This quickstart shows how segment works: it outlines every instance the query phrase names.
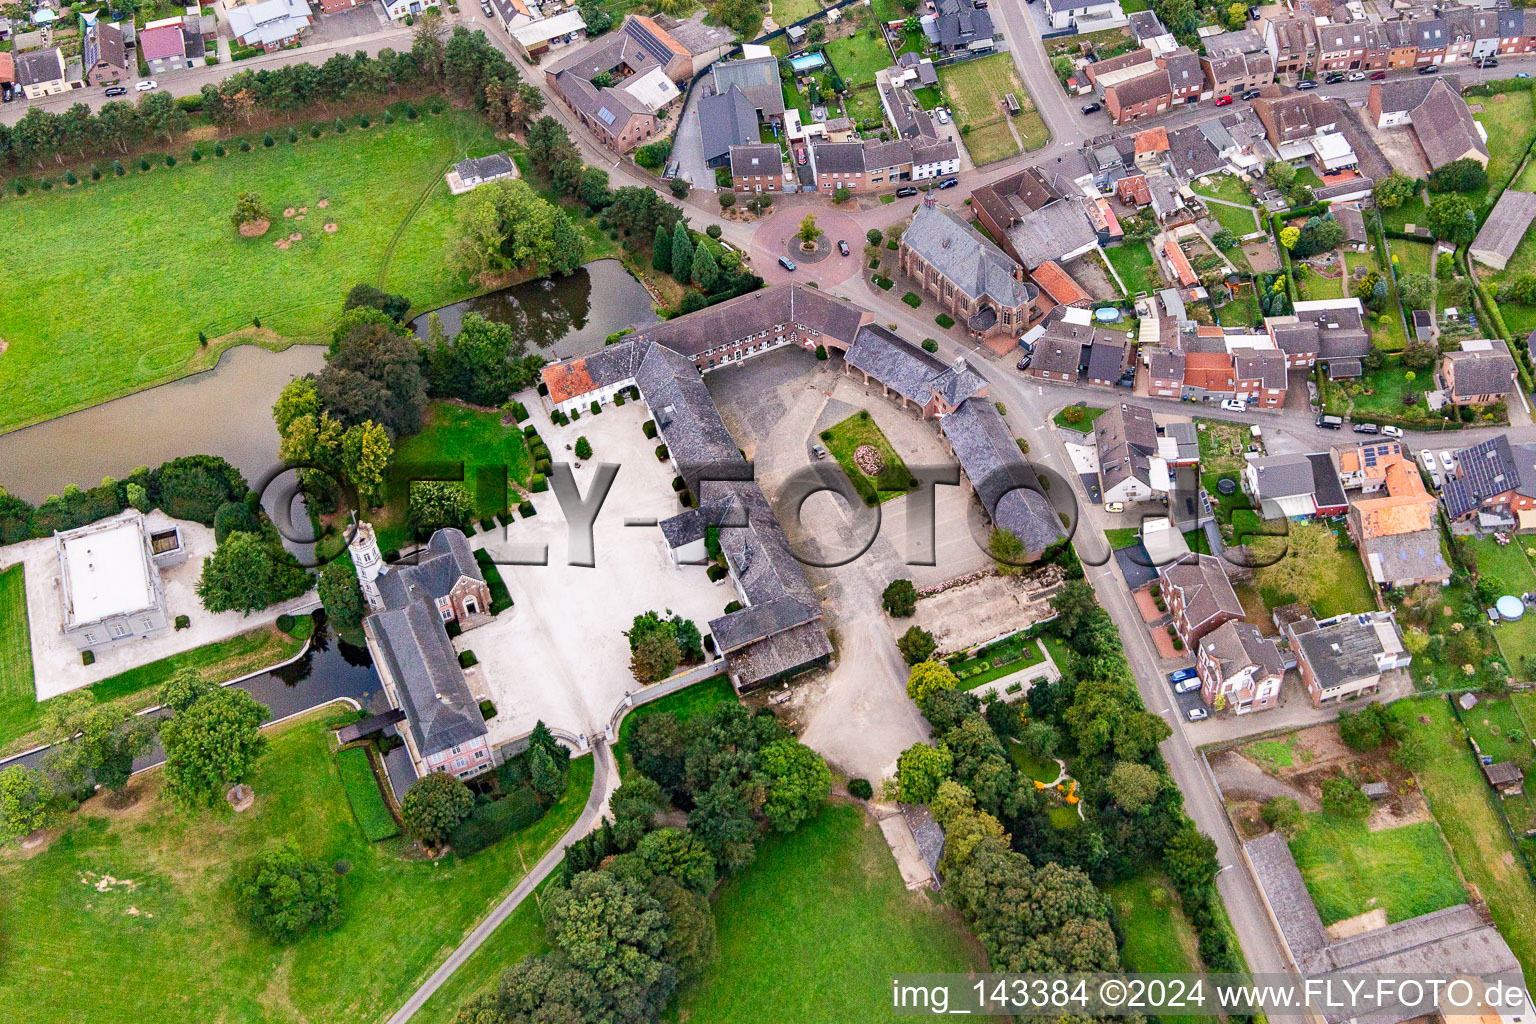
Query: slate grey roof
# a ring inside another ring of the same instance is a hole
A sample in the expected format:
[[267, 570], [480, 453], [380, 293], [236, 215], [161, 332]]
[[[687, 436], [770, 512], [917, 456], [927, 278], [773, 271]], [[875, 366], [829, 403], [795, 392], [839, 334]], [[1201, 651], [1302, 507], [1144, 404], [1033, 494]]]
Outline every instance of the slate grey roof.
[[838, 173], [845, 174], [862, 173], [865, 168], [863, 143], [858, 141], [846, 142], [814, 142], [811, 146], [811, 159], [818, 174], [827, 174]]
[[1238, 380], [1258, 380], [1261, 386], [1267, 389], [1286, 389], [1288, 382], [1286, 360], [1285, 354], [1272, 350], [1249, 350], [1239, 349], [1234, 357], [1234, 365], [1235, 375]]
[[782, 674], [796, 670], [831, 655], [833, 649], [829, 637], [818, 620], [794, 625], [775, 633], [761, 641], [733, 650], [725, 655], [727, 665], [744, 690]]
[[1476, 123], [1464, 101], [1447, 84], [1444, 79], [1436, 81], [1422, 103], [1415, 107], [1410, 118], [1415, 133], [1432, 169], [1474, 152], [1488, 158], [1488, 149], [1478, 132]]
[[732, 88], [739, 88], [755, 109], [762, 111], [764, 116], [784, 114], [784, 105], [777, 57], [769, 57], [717, 62], [711, 68], [717, 94], [724, 94]]
[[1067, 255], [1097, 243], [1097, 235], [1077, 197], [1069, 197], [1048, 204], [1023, 216], [1008, 231], [1009, 242], [1028, 271], [1047, 261], [1063, 259]]
[[1485, 254], [1493, 254], [1507, 265], [1536, 215], [1536, 193], [1505, 189], [1471, 245], [1471, 251], [1475, 259]]
[[1330, 209], [1339, 225], [1344, 229], [1344, 242], [1365, 242], [1367, 237], [1362, 214], [1358, 203], [1336, 203]]
[[1515, 390], [1514, 378], [1516, 371], [1514, 360], [1506, 351], [1493, 350], [1489, 351], [1457, 351], [1448, 353], [1442, 358], [1452, 366], [1454, 382], [1453, 395], [1458, 398], [1486, 395], [1507, 395]]
[[1398, 581], [1449, 577], [1450, 571], [1441, 551], [1439, 531], [1435, 530], [1420, 531], [1365, 539], [1361, 545], [1362, 556], [1376, 583], [1391, 586]]
[[1375, 657], [1385, 651], [1374, 625], [1361, 623], [1356, 617], [1345, 617], [1329, 625], [1317, 627], [1294, 637], [1298, 655], [1310, 668], [1319, 685], [1326, 689], [1334, 688], [1365, 677], [1379, 674]]
[[698, 370], [688, 356], [660, 345], [651, 345], [641, 362], [635, 379], [656, 423], [658, 431], [689, 488], [699, 498], [697, 482], [707, 471], [742, 462], [739, 449], [724, 425]]
[[1351, 306], [1297, 311], [1298, 325], [1276, 325], [1275, 340], [1278, 347], [1289, 353], [1314, 352], [1321, 358], [1362, 357], [1369, 353], [1370, 341], [1359, 311]]
[[1107, 491], [1131, 477], [1150, 487], [1150, 456], [1157, 453], [1156, 427], [1149, 410], [1119, 402], [1100, 415], [1093, 425], [1101, 488]]
[[1121, 106], [1131, 106], [1170, 94], [1171, 90], [1169, 77], [1163, 69], [1155, 67], [1146, 73], [1128, 81], [1111, 86]]
[[1183, 592], [1187, 620], [1196, 627], [1224, 612], [1241, 618], [1243, 610], [1219, 559], [1213, 556], [1192, 554], [1180, 560], [1160, 567], [1164, 588], [1173, 587]]
[[1244, 849], [1263, 894], [1281, 931], [1282, 937], [1293, 958], [1302, 962], [1325, 947], [1328, 941], [1322, 923], [1284, 836], [1282, 832], [1274, 831], [1244, 844]]
[[1372, 86], [1373, 93], [1379, 90], [1379, 102], [1383, 113], [1399, 113], [1413, 110], [1426, 98], [1435, 85], [1442, 81], [1450, 83], [1452, 87], [1459, 90], [1459, 75], [1449, 74], [1432, 78], [1416, 76], [1390, 78], [1386, 81]]
[[783, 171], [782, 153], [776, 144], [755, 143], [746, 145], [733, 146], [730, 150], [730, 165], [733, 178], [748, 175], [782, 175]]
[[482, 157], [467, 159], [455, 165], [455, 169], [463, 179], [474, 178], [483, 180], [515, 173], [516, 167], [506, 153], [501, 152]]
[[1149, 39], [1166, 34], [1167, 30], [1160, 21], [1155, 13], [1149, 10], [1143, 10], [1130, 13], [1127, 17], [1130, 30], [1140, 44]]
[[936, 20], [939, 45], [948, 50], [967, 47], [973, 42], [992, 38], [993, 26], [988, 11], [975, 8], [973, 0], [940, 0]]
[[1258, 495], [1261, 499], [1278, 499], [1286, 497], [1312, 494], [1314, 490], [1314, 476], [1312, 466], [1307, 456], [1296, 454], [1264, 456], [1249, 463], [1256, 475]]
[[[879, 87], [885, 108], [890, 115], [900, 137], [937, 139], [937, 131], [930, 116], [921, 107], [911, 90], [904, 86], [895, 86], [882, 82]], [[932, 74], [931, 64], [925, 68]], [[870, 163], [871, 168], [880, 165]]]
[[879, 325], [867, 325], [859, 330], [845, 357], [847, 364], [868, 374], [919, 406], [926, 405], [936, 394], [950, 405], [957, 405], [986, 387], [987, 381], [969, 368], [963, 358], [947, 365]]
[[378, 589], [388, 608], [400, 608], [424, 598], [433, 602], [447, 595], [463, 575], [482, 582], [484, 578], [463, 532], [453, 528], [445, 528], [434, 533], [414, 564], [398, 563], [391, 566], [377, 578]]
[[1222, 679], [1228, 679], [1251, 666], [1256, 668], [1255, 678], [1284, 675], [1284, 667], [1275, 641], [1262, 636], [1253, 624], [1240, 620], [1230, 620], [1206, 635], [1198, 642], [1216, 662]]
[[703, 155], [706, 161], [713, 161], [727, 155], [733, 147], [759, 143], [757, 114], [753, 104], [742, 90], [734, 85], [724, 92], [699, 100], [699, 118], [701, 130]]
[[867, 314], [859, 307], [820, 290], [793, 283], [782, 283], [712, 306], [694, 313], [648, 326], [641, 330], [639, 338], [653, 341], [691, 357], [712, 348], [745, 338], [778, 325], [794, 325], [850, 344]]
[[975, 232], [960, 216], [943, 207], [925, 203], [920, 205], [910, 225], [902, 235], [901, 245], [912, 251], [933, 267], [972, 300], [986, 298], [1002, 306], [1017, 307], [1025, 305], [1039, 293], [1033, 285], [1013, 278], [1019, 266], [995, 245]]
[[46, 49], [14, 54], [15, 80], [16, 84], [24, 87], [58, 80], [63, 77], [63, 63], [60, 49], [55, 47]]
[[1314, 503], [1321, 510], [1347, 505], [1347, 499], [1339, 479], [1337, 468], [1330, 453], [1311, 453], [1307, 457], [1312, 466]]
[[1184, 351], [1177, 349], [1154, 352], [1150, 357], [1149, 376], [1154, 379], [1165, 380], [1183, 380], [1185, 364], [1185, 356]]
[[1226, 167], [1226, 162], [1201, 125], [1191, 125], [1169, 132], [1169, 156], [1177, 173], [1183, 178], [1190, 179], [1223, 171]]
[[1197, 55], [1186, 47], [1181, 46], [1165, 55], [1163, 59], [1171, 89], [1176, 92], [1182, 89], [1202, 86], [1204, 82], [1204, 75]]
[[1099, 336], [1090, 346], [1087, 370], [1088, 379], [1107, 380], [1114, 381], [1119, 377], [1125, 365], [1127, 343], [1111, 340], [1106, 336]]
[[391, 677], [395, 680], [418, 750], [425, 757], [485, 735], [487, 731], [476, 701], [472, 697], [438, 611], [431, 603], [417, 600], [398, 608], [387, 608], [364, 620]]
[[1036, 554], [1065, 537], [1056, 513], [1044, 495], [1035, 472], [1022, 455], [1005, 422], [990, 401], [972, 397], [940, 419], [940, 427], [983, 505], [997, 527], [1013, 533], [1020, 539], [1027, 553]]

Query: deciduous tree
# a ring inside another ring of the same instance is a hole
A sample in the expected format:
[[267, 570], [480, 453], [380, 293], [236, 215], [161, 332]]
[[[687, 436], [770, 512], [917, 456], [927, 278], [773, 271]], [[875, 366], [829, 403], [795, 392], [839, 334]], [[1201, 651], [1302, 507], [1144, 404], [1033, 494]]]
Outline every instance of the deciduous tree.
[[205, 560], [197, 588], [198, 595], [207, 611], [217, 612], [234, 610], [248, 614], [303, 594], [313, 585], [310, 575], [277, 541], [259, 533], [239, 532], [232, 535]]
[[792, 831], [801, 822], [819, 810], [830, 794], [831, 774], [825, 762], [819, 754], [795, 740], [787, 739], [763, 746], [758, 753], [758, 765], [768, 779], [767, 797], [762, 809], [771, 824], [781, 832]]
[[900, 796], [902, 802], [925, 804], [934, 798], [941, 783], [949, 777], [954, 760], [946, 747], [919, 743], [908, 748], [899, 756], [897, 774]]
[[41, 772], [23, 765], [13, 765], [0, 771], [0, 839], [20, 838], [38, 829], [48, 827], [56, 818], [53, 787], [46, 776]]
[[180, 805], [191, 807], [214, 804], [228, 786], [247, 780], [267, 742], [258, 729], [271, 712], [239, 687], [223, 687], [203, 696], [161, 723], [158, 733], [167, 758], [163, 770], [167, 793]]
[[450, 833], [469, 816], [474, 806], [474, 796], [460, 779], [445, 772], [431, 772], [411, 785], [401, 803], [401, 815], [406, 828], [419, 841], [432, 846], [439, 846], [446, 842]]
[[958, 682], [953, 672], [944, 663], [932, 661], [924, 661], [914, 665], [909, 673], [907, 688], [909, 697], [920, 704], [934, 691], [942, 689], [953, 689]]
[[304, 859], [292, 841], [287, 841], [276, 848], [263, 853], [236, 880], [237, 899], [248, 920], [260, 931], [279, 942], [290, 942], [314, 928], [333, 926], [340, 919], [340, 899], [336, 874], [323, 863]]

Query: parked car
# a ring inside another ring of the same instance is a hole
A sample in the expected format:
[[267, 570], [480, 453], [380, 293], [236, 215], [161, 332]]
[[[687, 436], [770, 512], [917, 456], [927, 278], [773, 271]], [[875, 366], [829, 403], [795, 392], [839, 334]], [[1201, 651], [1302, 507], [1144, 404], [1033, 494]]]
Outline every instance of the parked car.
[[796, 264], [787, 257], [785, 256], [779, 256], [778, 261], [779, 265], [788, 271], [793, 272], [796, 270]]
[[1334, 84], [1345, 81], [1345, 77], [1344, 73], [1336, 72], [1327, 74], [1324, 80], [1324, 84]]
[[1529, 73], [1522, 71], [1516, 73], [1515, 77], [1518, 79], [1526, 79], [1531, 77]]
[[13, 88], [11, 83], [0, 84], [0, 102], [10, 102], [13, 98]]
[[1091, 102], [1081, 106], [1081, 112], [1086, 115], [1095, 113], [1101, 110], [1101, 104], [1097, 102]]
[[1366, 76], [1364, 72], [1360, 71], [1349, 72], [1347, 76], [1347, 80], [1352, 82], [1365, 80]]
[[1368, 422], [1358, 422], [1353, 425], [1353, 431], [1358, 434], [1363, 434], [1374, 435], [1380, 433], [1380, 428], [1377, 424]]
[[1234, 102], [1234, 97], [1228, 93], [1217, 98], [1214, 105], [1218, 107], [1230, 105]]
[[488, 18], [493, 16], [493, 13], [491, 5], [487, 0], [482, 0], [481, 5], [480, 4], [483, 14]]
[[1258, 20], [1260, 16], [1258, 6], [1248, 6], [1248, 20]]
[[1422, 75], [1436, 74], [1440, 70], [1439, 65], [1431, 64], [1423, 67], [1418, 70], [1417, 74]]
[[1385, 80], [1387, 77], [1387, 72], [1384, 70], [1378, 70], [1373, 72], [1368, 76], [1369, 80], [1376, 81]]
[[817, 459], [822, 459], [826, 458], [828, 453], [826, 448], [819, 443], [817, 443], [812, 445], [812, 451]]
[[1108, 502], [1104, 506], [1106, 513], [1117, 514], [1124, 512], [1124, 502]]
[[[104, 94], [107, 97], [117, 97], [126, 95], [128, 91], [126, 87], [120, 86], [112, 86], [105, 89]], [[8, 85], [6, 90], [9, 91]]]
[[845, 240], [839, 239], [837, 245], [840, 255], [846, 257], [850, 255], [850, 248]]
[[1425, 470], [1429, 472], [1433, 475], [1437, 474], [1437, 467], [1434, 453], [1430, 450], [1421, 450], [1419, 453], [1419, 458]]
[[1440, 451], [1439, 456], [1442, 467], [1446, 473], [1452, 473], [1455, 469], [1455, 462], [1454, 458], [1449, 451]]
[[1316, 426], [1322, 429], [1337, 430], [1342, 426], [1342, 420], [1340, 417], [1331, 415], [1320, 415], [1316, 422]]
[[939, 183], [937, 187], [942, 190], [952, 188], [958, 186], [958, 179], [954, 177], [950, 177], [945, 179]]
[[1319, 83], [1316, 80], [1310, 79], [1299, 81], [1295, 87], [1298, 90], [1309, 90], [1316, 89]]
[[1016, 368], [1021, 371], [1026, 370], [1030, 365], [1032, 358], [1032, 353], [1027, 353], [1016, 363]]
[[1245, 91], [1240, 94], [1240, 98], [1246, 101], [1251, 100], [1260, 96], [1263, 90], [1257, 88], [1253, 88]]
[[1495, 57], [1486, 57], [1480, 62], [1478, 66], [1484, 68], [1494, 68], [1499, 66], [1499, 60]]
[[906, 186], [897, 190], [895, 194], [898, 197], [908, 197], [917, 195], [919, 191], [916, 187], [910, 186]]
[[1388, 437], [1399, 438], [1403, 437], [1403, 432], [1400, 428], [1393, 425], [1384, 425], [1381, 432]]
[[803, 166], [807, 161], [807, 155], [805, 149], [799, 147], [795, 152], [796, 163]]
[[1177, 684], [1197, 676], [1197, 670], [1193, 667], [1186, 667], [1170, 674], [1168, 678], [1170, 683]]
[[1192, 722], [1204, 720], [1209, 717], [1209, 711], [1203, 707], [1190, 708], [1186, 713], [1187, 719]]
[[1181, 694], [1190, 692], [1201, 688], [1202, 682], [1197, 676], [1183, 681], [1174, 686], [1175, 692]]
[[1221, 408], [1228, 411], [1241, 412], [1246, 411], [1246, 401], [1235, 399], [1222, 400]]
[[158, 88], [158, 83], [154, 80], [144, 80], [137, 83], [134, 88], [139, 92], [147, 92], [152, 91]]
[[940, 125], [948, 125], [951, 121], [950, 116], [944, 108], [941, 107], [934, 110], [934, 118]]

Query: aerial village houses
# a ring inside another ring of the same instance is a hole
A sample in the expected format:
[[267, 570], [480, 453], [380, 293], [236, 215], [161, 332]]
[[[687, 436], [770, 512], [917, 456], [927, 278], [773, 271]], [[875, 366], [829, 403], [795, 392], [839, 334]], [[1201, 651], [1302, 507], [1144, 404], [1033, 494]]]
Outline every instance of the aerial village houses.
[[75, 529], [55, 532], [54, 540], [59, 568], [58, 584], [63, 636], [79, 650], [93, 651], [124, 641], [161, 633], [171, 625], [160, 568], [185, 562], [187, 556], [177, 527], [173, 524], [152, 532], [144, 514], [130, 508], [118, 514]]
[[1448, 582], [1451, 570], [1441, 551], [1435, 498], [1427, 492], [1417, 467], [1397, 441], [1375, 441], [1335, 448], [1340, 481], [1347, 491], [1360, 491], [1352, 497], [1346, 521], [1349, 534], [1356, 544], [1369, 575], [1376, 586], [1404, 588], [1427, 582]]
[[1300, 677], [1314, 708], [1378, 693], [1384, 672], [1408, 667], [1412, 656], [1405, 650], [1392, 611], [1383, 611], [1343, 614], [1316, 621], [1305, 606], [1297, 604], [1275, 609], [1275, 619], [1297, 659]]
[[1159, 453], [1157, 429], [1150, 412], [1142, 407], [1115, 403], [1094, 421], [1094, 442], [1097, 454], [1101, 497], [1104, 502], [1131, 502], [1144, 500], [1169, 490], [1168, 466]]
[[1477, 339], [1465, 341], [1461, 350], [1443, 353], [1438, 369], [1438, 377], [1446, 401], [1455, 406], [1478, 406], [1503, 401], [1516, 391], [1516, 365], [1502, 340]]
[[1285, 668], [1275, 641], [1261, 635], [1254, 625], [1240, 619], [1226, 621], [1203, 636], [1198, 645], [1196, 667], [1201, 683], [1201, 697], [1205, 704], [1234, 710], [1239, 715], [1273, 708], [1277, 704]]
[[1455, 523], [1473, 524], [1495, 528], [1536, 528], [1536, 444], [1511, 444], [1507, 435], [1502, 434], [1455, 453], [1456, 469], [1443, 477], [1441, 497], [1447, 516]]
[[1243, 617], [1244, 612], [1218, 557], [1192, 554], [1182, 560], [1162, 566], [1158, 571], [1162, 594], [1169, 610], [1178, 637], [1191, 649], [1210, 632], [1225, 623]]
[[1038, 287], [1024, 279], [1023, 269], [997, 247], [974, 232], [960, 216], [931, 202], [924, 202], [901, 237], [898, 258], [900, 272], [918, 281], [925, 293], [933, 297], [942, 309], [964, 323], [972, 338], [983, 339], [1000, 334], [1018, 338], [1028, 323], [1041, 314]]
[[1479, 263], [1497, 270], [1505, 269], [1536, 216], [1536, 194], [1508, 188], [1503, 192], [1469, 248], [1469, 254]]

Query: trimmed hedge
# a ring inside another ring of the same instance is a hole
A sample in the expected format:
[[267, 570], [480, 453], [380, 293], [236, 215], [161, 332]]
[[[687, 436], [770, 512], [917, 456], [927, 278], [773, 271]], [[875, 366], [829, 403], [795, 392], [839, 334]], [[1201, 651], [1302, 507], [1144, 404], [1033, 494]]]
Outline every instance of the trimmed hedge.
[[468, 668], [478, 664], [478, 660], [475, 654], [470, 650], [466, 650], [459, 653], [458, 660], [461, 668]]
[[531, 788], [526, 787], [515, 791], [502, 799], [478, 806], [450, 835], [448, 843], [459, 856], [469, 856], [487, 848], [509, 835], [528, 827], [543, 817], [545, 808]]
[[648, 420], [644, 423], [642, 428], [644, 436], [648, 439], [655, 439], [657, 435], [657, 429], [654, 420]]
[[190, 619], [188, 615], [183, 614], [175, 617], [174, 624], [174, 630], [179, 631], [185, 629], [190, 628]]
[[654, 450], [656, 458], [660, 461], [665, 461], [668, 457], [669, 453], [666, 444], [659, 444]]
[[531, 501], [523, 501], [518, 507], [519, 515], [524, 519], [532, 517], [537, 514], [534, 506]]
[[729, 573], [725, 567], [718, 564], [711, 564], [707, 570], [708, 579], [712, 582], [717, 582], [722, 579]]
[[493, 702], [489, 699], [484, 699], [479, 702], [478, 706], [483, 720], [487, 721], [495, 717], [498, 712]]
[[935, 322], [942, 328], [946, 330], [954, 326], [955, 322], [953, 318], [946, 313], [941, 313], [935, 318]]
[[547, 491], [548, 487], [547, 479], [545, 475], [541, 473], [534, 473], [530, 482], [530, 491], [534, 493], [541, 493]]

